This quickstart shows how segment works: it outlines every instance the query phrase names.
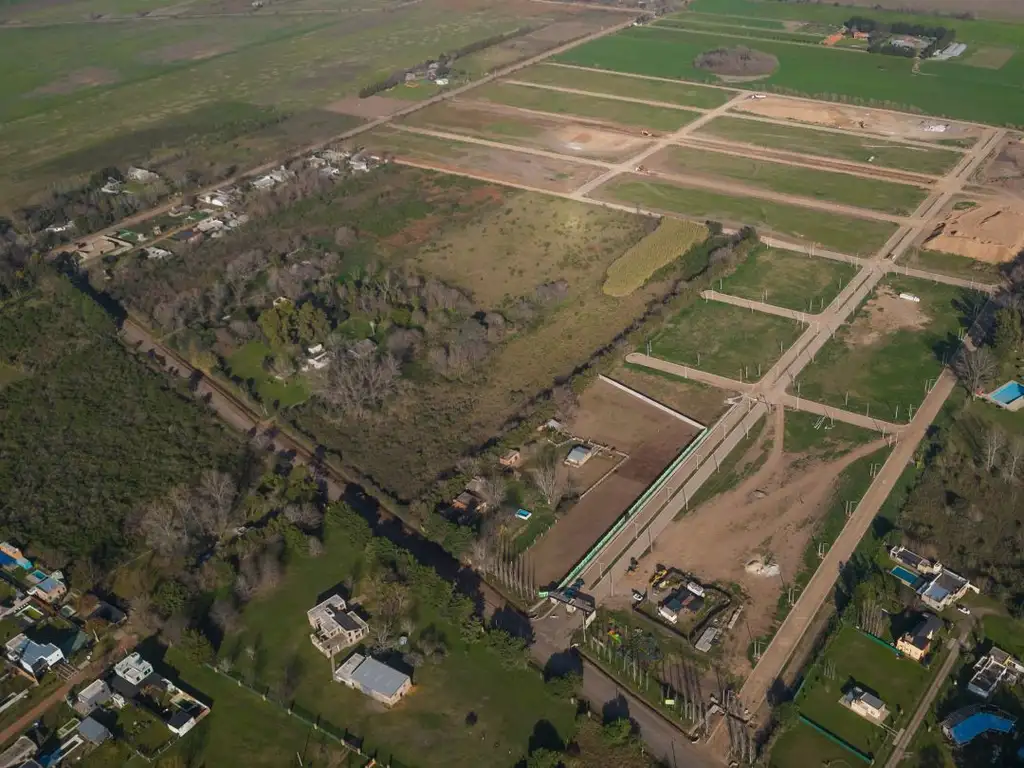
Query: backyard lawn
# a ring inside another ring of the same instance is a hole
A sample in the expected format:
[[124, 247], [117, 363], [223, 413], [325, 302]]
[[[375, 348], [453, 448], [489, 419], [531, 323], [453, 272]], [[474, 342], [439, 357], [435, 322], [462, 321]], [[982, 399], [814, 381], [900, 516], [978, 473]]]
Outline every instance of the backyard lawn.
[[[297, 708], [364, 739], [367, 745], [388, 754], [404, 765], [431, 766], [506, 765], [525, 755], [533, 730], [541, 720], [549, 722], [561, 739], [567, 740], [573, 732], [574, 710], [568, 702], [549, 693], [540, 674], [530, 669], [506, 668], [500, 657], [479, 643], [466, 645], [461, 627], [453, 626], [430, 604], [416, 602], [413, 626], [400, 630], [410, 637], [410, 645], [426, 634], [438, 638], [447, 651], [419, 664], [412, 672], [414, 689], [400, 704], [386, 713], [367, 697], [332, 680], [330, 664], [310, 643], [306, 612], [326, 594], [341, 589], [365, 569], [365, 554], [352, 548], [342, 534], [328, 535], [323, 556], [292, 561], [278, 588], [267, 597], [254, 600], [244, 609], [239, 630], [226, 639], [220, 650], [221, 657], [232, 660], [234, 673], [258, 686], [268, 687], [278, 699], [293, 699]], [[374, 613], [368, 609], [371, 630], [374, 626]], [[466, 724], [471, 712], [473, 724]]]
[[227, 359], [230, 375], [238, 377], [245, 381], [252, 380], [262, 402], [276, 408], [284, 408], [304, 402], [309, 396], [309, 391], [304, 378], [297, 374], [287, 381], [278, 381], [263, 366], [264, 360], [272, 354], [270, 348], [260, 341], [252, 341], [239, 349]]
[[[890, 421], [907, 422], [910, 407], [917, 407], [942, 371], [944, 358], [948, 359], [959, 346], [958, 333], [968, 324], [969, 306], [980, 300], [980, 295], [964, 289], [917, 279], [895, 276], [882, 281], [868, 300], [822, 349], [798, 379], [798, 387], [790, 387], [791, 391], [807, 398]], [[920, 297], [920, 304], [902, 300], [897, 297], [903, 291]]]
[[772, 749], [769, 761], [770, 768], [808, 768], [821, 765], [852, 766], [868, 765], [852, 752], [835, 743], [806, 723], [799, 723], [784, 732]]
[[822, 258], [816, 258], [790, 251], [763, 247], [757, 249], [715, 288], [725, 293], [790, 309], [817, 313], [823, 310], [859, 270], [855, 265]]
[[759, 379], [803, 331], [803, 326], [795, 321], [712, 301], [697, 301], [671, 318], [663, 329], [652, 338], [651, 351], [654, 356], [731, 378], [750, 381]]

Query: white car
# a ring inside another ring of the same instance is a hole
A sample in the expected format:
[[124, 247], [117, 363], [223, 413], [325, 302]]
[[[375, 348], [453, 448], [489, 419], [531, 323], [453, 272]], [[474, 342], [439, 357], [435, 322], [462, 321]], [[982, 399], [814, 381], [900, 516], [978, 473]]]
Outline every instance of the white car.
[[956, 608], [957, 611], [964, 615], [971, 615], [970, 609], [966, 606], [961, 605], [957, 605]]

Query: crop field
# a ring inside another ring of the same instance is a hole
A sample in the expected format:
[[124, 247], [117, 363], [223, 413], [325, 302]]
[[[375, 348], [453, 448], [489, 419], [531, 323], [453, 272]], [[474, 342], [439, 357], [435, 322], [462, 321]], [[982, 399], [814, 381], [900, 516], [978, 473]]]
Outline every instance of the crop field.
[[854, 255], [868, 255], [880, 248], [896, 230], [896, 224], [833, 214], [823, 215], [820, 211], [758, 198], [727, 195], [703, 188], [691, 188], [628, 174], [623, 174], [598, 188], [591, 197], [638, 205], [649, 209], [678, 214], [703, 220], [712, 219], [740, 226], [751, 225], [764, 232], [772, 232], [793, 237]]
[[444, 171], [460, 173], [553, 191], [569, 191], [600, 175], [602, 168], [548, 157], [542, 157], [408, 132], [389, 127], [381, 127], [361, 137], [360, 143], [377, 151], [387, 152], [400, 160]]
[[[944, 362], [959, 347], [957, 332], [969, 325], [969, 318], [980, 305], [980, 295], [965, 289], [895, 275], [883, 281], [850, 321], [822, 349], [798, 379], [801, 395], [810, 399], [897, 422], [909, 421], [911, 407], [916, 408], [941, 371]], [[903, 291], [920, 297], [920, 303], [903, 300], [897, 296]]]
[[909, 215], [929, 194], [923, 187], [888, 182], [840, 173], [770, 162], [696, 148], [668, 146], [650, 158], [648, 162], [652, 167], [683, 176], [698, 174], [727, 177], [747, 185], [787, 194], [827, 201], [900, 215]]
[[[324, 123], [304, 141], [323, 139], [361, 122], [357, 116], [331, 113], [332, 105], [398, 68], [415, 64], [444, 51], [528, 24], [541, 25], [574, 13], [514, 1], [499, 8], [480, 5], [454, 13], [436, 7], [441, 0], [427, 0], [422, 4], [393, 13], [349, 11], [278, 16], [245, 15], [232, 20], [189, 18], [107, 24], [88, 23], [68, 7], [69, 18], [89, 24], [87, 35], [75, 24], [28, 28], [0, 27], [0, 67], [6, 74], [0, 89], [0, 120], [5, 138], [0, 153], [0, 209], [5, 200], [20, 202], [34, 192], [112, 164], [149, 163], [154, 156], [168, 158], [203, 150], [202, 158], [217, 157], [215, 147], [227, 147], [253, 131], [293, 119]], [[287, 135], [258, 149], [276, 152], [289, 145]]]
[[607, 98], [555, 91], [548, 89], [508, 83], [493, 83], [472, 91], [473, 98], [480, 99], [510, 106], [544, 112], [597, 119], [614, 124], [647, 128], [656, 131], [670, 132], [676, 130], [699, 116], [697, 112], [680, 108], [661, 107]]
[[695, 132], [695, 136], [707, 136], [774, 149], [841, 159], [927, 174], [942, 174], [949, 170], [962, 158], [962, 154], [953, 150], [895, 143], [872, 137], [822, 131], [798, 126], [789, 126], [753, 120], [724, 116], [710, 121]]
[[[911, 61], [902, 57], [871, 55], [843, 48], [829, 48], [771, 40], [751, 40], [704, 31], [650, 27], [629, 29], [588, 43], [556, 56], [556, 61], [607, 70], [715, 83], [716, 75], [695, 67], [693, 62], [701, 52], [742, 43], [778, 58], [778, 69], [757, 81], [758, 86], [811, 97], [918, 111], [929, 114], [1001, 125], [1019, 123], [1020, 106], [1024, 101], [1024, 58], [1018, 53], [1000, 69], [993, 70], [952, 62], [922, 62], [920, 71], [930, 77], [914, 75]], [[793, 13], [804, 13], [809, 4], [781, 5]], [[1024, 37], [1020, 27], [1009, 26], [1014, 37]], [[848, 9], [826, 9], [847, 15]], [[773, 5], [754, 3], [756, 7]]]
[[713, 88], [689, 83], [662, 81], [543, 63], [515, 73], [509, 80], [535, 83], [593, 92], [597, 94], [606, 94], [700, 108], [712, 109], [723, 104], [735, 95], [733, 91], [722, 88]]
[[709, 233], [706, 226], [689, 221], [665, 218], [661, 220], [656, 230], [631, 248], [609, 267], [603, 291], [610, 296], [617, 297], [626, 296], [643, 286], [652, 275], [687, 251], [692, 245], [705, 239]]
[[844, 262], [812, 257], [790, 251], [761, 247], [756, 250], [715, 288], [722, 292], [755, 301], [760, 301], [790, 309], [815, 313], [823, 310], [859, 270], [856, 266]]
[[429, 106], [402, 119], [401, 124], [436, 131], [485, 139], [502, 143], [563, 153], [570, 159], [574, 157], [588, 158], [609, 161], [624, 160], [649, 145], [649, 140], [609, 126], [553, 115], [547, 116], [483, 102], [466, 102], [457, 100]]
[[742, 20], [738, 20], [734, 23], [728, 24], [721, 22], [711, 22], [683, 17], [672, 19], [659, 20], [650, 26], [654, 28], [676, 31], [689, 31], [700, 32], [739, 39], [741, 43], [743, 39], [763, 40], [799, 43], [810, 45], [816, 45], [820, 43], [822, 35], [793, 31], [775, 30], [747, 27]]
[[911, 713], [930, 676], [929, 671], [916, 662], [899, 656], [893, 649], [887, 649], [874, 640], [863, 635], [852, 627], [844, 627], [823, 653], [824, 660], [835, 665], [836, 672], [833, 677], [826, 677], [821, 666], [817, 666], [808, 676], [796, 701], [802, 714], [869, 755], [875, 753], [886, 743], [887, 732], [837, 703], [847, 685], [856, 684], [878, 695], [887, 705], [891, 713], [887, 725], [898, 728], [900, 723]]
[[803, 329], [802, 324], [789, 319], [757, 312], [713, 301], [698, 301], [672, 317], [651, 341], [651, 352], [654, 356], [738, 380], [750, 381], [759, 379], [799, 336]]

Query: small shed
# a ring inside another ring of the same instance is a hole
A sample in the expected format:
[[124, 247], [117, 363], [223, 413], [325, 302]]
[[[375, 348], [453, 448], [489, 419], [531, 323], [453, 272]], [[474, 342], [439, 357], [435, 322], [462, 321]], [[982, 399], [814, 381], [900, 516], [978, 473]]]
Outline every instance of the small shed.
[[572, 467], [582, 467], [585, 463], [591, 459], [594, 454], [593, 449], [587, 446], [576, 446], [569, 453], [565, 461], [566, 465]]

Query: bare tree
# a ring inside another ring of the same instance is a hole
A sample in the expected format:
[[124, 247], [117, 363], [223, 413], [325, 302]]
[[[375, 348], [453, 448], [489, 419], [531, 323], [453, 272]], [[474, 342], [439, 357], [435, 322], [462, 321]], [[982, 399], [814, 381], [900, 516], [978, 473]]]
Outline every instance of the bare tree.
[[483, 481], [480, 485], [479, 490], [480, 497], [493, 509], [498, 507], [504, 502], [507, 491], [507, 485], [505, 479], [499, 474], [495, 472], [491, 472], [484, 476]]
[[578, 410], [579, 404], [579, 400], [576, 394], [569, 385], [561, 385], [556, 387], [552, 390], [551, 399], [556, 408], [558, 418], [564, 421], [569, 421], [574, 417]]
[[193, 505], [198, 526], [205, 535], [218, 539], [231, 527], [234, 521], [232, 515], [238, 490], [234, 479], [226, 473], [208, 470], [202, 475], [196, 499]]
[[239, 613], [230, 599], [221, 598], [214, 601], [210, 609], [209, 616], [211, 622], [225, 633], [229, 633], [237, 629], [239, 620]]
[[1000, 428], [993, 426], [985, 433], [983, 449], [985, 453], [986, 469], [991, 472], [998, 460], [1001, 451], [1006, 442], [1006, 435]]
[[307, 543], [308, 553], [310, 557], [315, 558], [321, 556], [325, 550], [320, 540], [315, 536], [309, 536], [307, 539]]
[[407, 588], [403, 585], [396, 582], [386, 582], [380, 586], [378, 594], [376, 608], [371, 625], [374, 631], [375, 639], [374, 648], [379, 652], [391, 648], [391, 641], [396, 627], [400, 625], [409, 604], [409, 596]]
[[160, 554], [169, 555], [182, 551], [187, 544], [187, 528], [185, 520], [178, 505], [169, 500], [159, 500], [147, 506], [139, 519], [139, 530], [147, 545]]
[[991, 351], [986, 347], [981, 347], [973, 350], [964, 349], [962, 353], [955, 358], [953, 364], [953, 370], [963, 385], [975, 396], [990, 383], [998, 368], [997, 362]]
[[300, 504], [290, 504], [284, 507], [283, 513], [287, 520], [293, 524], [305, 530], [315, 529], [319, 527], [323, 520], [323, 514], [319, 508], [314, 504], [310, 503], [304, 503]]
[[1007, 462], [1004, 468], [1006, 478], [1011, 481], [1015, 480], [1016, 473], [1019, 463], [1024, 456], [1024, 437], [1017, 435], [1009, 444], [1007, 456]]
[[356, 355], [338, 351], [325, 376], [316, 391], [319, 397], [329, 404], [350, 415], [364, 417], [369, 411], [378, 409], [397, 388], [400, 377], [400, 367], [396, 358], [389, 353], [378, 357], [374, 355]]
[[554, 510], [565, 493], [565, 484], [560, 476], [556, 465], [552, 462], [547, 462], [529, 471], [538, 490], [543, 496], [547, 505]]

